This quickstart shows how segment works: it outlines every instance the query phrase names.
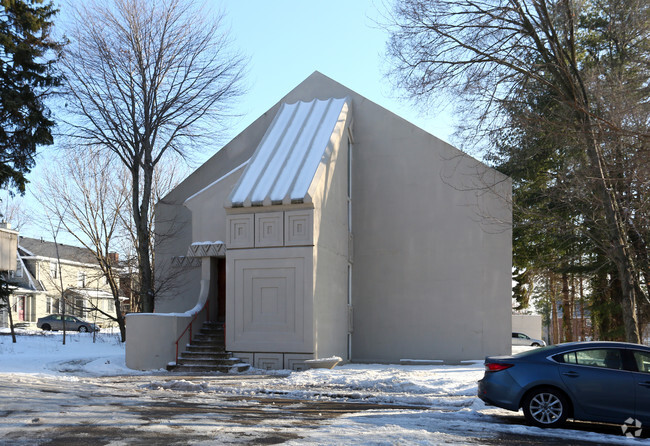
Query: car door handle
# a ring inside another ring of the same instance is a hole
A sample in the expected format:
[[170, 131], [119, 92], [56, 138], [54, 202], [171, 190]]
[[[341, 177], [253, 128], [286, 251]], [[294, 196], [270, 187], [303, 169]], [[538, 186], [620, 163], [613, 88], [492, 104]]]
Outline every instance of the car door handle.
[[569, 377], [574, 378], [579, 376], [579, 373], [574, 371], [569, 371], [567, 372], [566, 372], [561, 373], [565, 376]]
[[644, 382], [639, 382], [638, 384], [641, 386], [645, 387], [650, 388], [650, 381], [646, 381]]

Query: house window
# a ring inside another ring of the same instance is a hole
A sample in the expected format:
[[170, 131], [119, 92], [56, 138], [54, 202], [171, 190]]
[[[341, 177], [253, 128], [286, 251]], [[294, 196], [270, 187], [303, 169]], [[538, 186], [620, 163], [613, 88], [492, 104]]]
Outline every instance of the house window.
[[22, 265], [19, 261], [17, 264], [17, 268], [15, 273], [15, 277], [20, 278], [24, 277], [23, 276], [23, 270]]
[[75, 299], [74, 300], [74, 305], [72, 310], [73, 311], [69, 312], [76, 316], [81, 317], [85, 317], [86, 307], [86, 302], [84, 298], [83, 297], [79, 297]]
[[51, 297], [47, 297], [46, 300], [46, 313], [50, 314], [53, 313], [53, 305], [52, 299]]
[[32, 295], [33, 296], [29, 296], [29, 321], [32, 322], [36, 322], [36, 297]]
[[58, 272], [57, 263], [55, 262], [50, 262], [50, 277], [55, 279], [56, 278], [58, 277]]
[[78, 282], [77, 286], [81, 288], [85, 287], [86, 285], [86, 273], [83, 271], [78, 271], [77, 278], [78, 278]]

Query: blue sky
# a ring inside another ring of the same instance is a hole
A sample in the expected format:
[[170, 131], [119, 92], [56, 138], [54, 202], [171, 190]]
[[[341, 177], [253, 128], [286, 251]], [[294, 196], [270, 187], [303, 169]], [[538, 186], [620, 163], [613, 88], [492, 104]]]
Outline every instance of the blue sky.
[[245, 115], [237, 129], [241, 130], [312, 73], [317, 70], [428, 131], [441, 139], [448, 141], [452, 130], [451, 118], [446, 114], [428, 115], [398, 96], [400, 92], [394, 90], [384, 75], [388, 67], [385, 55], [385, 49], [388, 33], [377, 25], [385, 11], [385, 7], [380, 0], [353, 0], [303, 1], [293, 0], [258, 1], [227, 0], [220, 3], [235, 42], [242, 51], [250, 57], [249, 92], [243, 99], [239, 111]]
[[[224, 144], [235, 136], [312, 73], [317, 70], [442, 139], [448, 141], [453, 130], [451, 117], [447, 110], [437, 114], [429, 114], [400, 97], [400, 91], [395, 91], [385, 76], [388, 66], [385, 54], [388, 33], [379, 26], [386, 7], [381, 0], [330, 0], [326, 1], [298, 0], [206, 0], [207, 6], [225, 14], [225, 23], [236, 47], [249, 58], [247, 81], [248, 91], [237, 103], [234, 111], [238, 116], [215, 147], [210, 147], [194, 159], [199, 163], [209, 158]], [[40, 166], [47, 164], [49, 147], [45, 149], [29, 179], [37, 180]], [[44, 234], [39, 227], [24, 228], [23, 235], [38, 237]], [[28, 206], [37, 202], [29, 189], [26, 199]], [[61, 16], [65, 15], [65, 7], [62, 3]]]

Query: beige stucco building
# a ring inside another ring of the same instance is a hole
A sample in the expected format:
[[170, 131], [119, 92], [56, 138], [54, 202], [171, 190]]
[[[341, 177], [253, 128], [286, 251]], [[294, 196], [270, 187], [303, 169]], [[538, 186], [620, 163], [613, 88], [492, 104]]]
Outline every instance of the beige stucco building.
[[127, 366], [139, 369], [159, 368], [175, 360], [174, 344], [196, 312], [210, 303], [195, 324], [206, 318], [226, 322], [226, 349], [257, 368], [301, 368], [305, 360], [338, 356], [352, 362], [398, 362], [405, 359], [458, 361], [511, 352], [511, 239], [510, 180], [502, 175], [317, 71], [294, 89], [186, 179], [157, 205], [156, 230], [163, 235], [156, 244], [156, 273], [166, 281], [165, 291], [156, 298], [156, 314], [134, 314], [127, 316]]

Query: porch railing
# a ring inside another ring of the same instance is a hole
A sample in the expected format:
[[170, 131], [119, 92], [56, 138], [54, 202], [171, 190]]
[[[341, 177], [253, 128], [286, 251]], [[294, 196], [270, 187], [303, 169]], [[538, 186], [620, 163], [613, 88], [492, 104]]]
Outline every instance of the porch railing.
[[193, 325], [196, 320], [200, 314], [204, 311], [206, 311], [206, 318], [205, 320], [209, 322], [210, 318], [209, 305], [209, 300], [206, 300], [205, 304], [201, 310], [195, 313], [188, 325], [178, 338], [175, 343], [175, 363], [178, 364], [179, 348], [179, 343], [185, 334], [189, 329], [189, 334], [190, 344], [193, 337], [192, 330]]

